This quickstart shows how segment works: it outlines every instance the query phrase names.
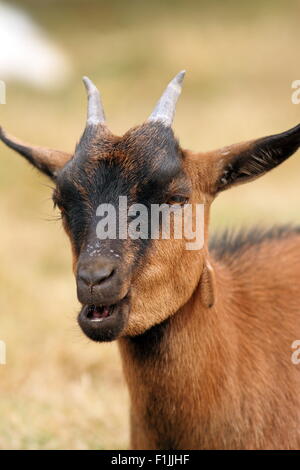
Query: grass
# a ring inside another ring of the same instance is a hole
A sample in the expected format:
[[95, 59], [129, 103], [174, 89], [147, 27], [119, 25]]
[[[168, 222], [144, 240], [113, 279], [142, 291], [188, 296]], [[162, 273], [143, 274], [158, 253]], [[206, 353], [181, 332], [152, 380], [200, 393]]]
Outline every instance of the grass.
[[[66, 88], [55, 92], [37, 92], [15, 83], [8, 83], [8, 104], [1, 107], [1, 124], [19, 137], [38, 144], [72, 150], [84, 127], [86, 105], [84, 90], [79, 78], [86, 73], [97, 83], [102, 92], [110, 127], [115, 133], [122, 133], [147, 117], [167, 81], [182, 68], [187, 68], [186, 84], [177, 111], [175, 130], [183, 146], [199, 151], [284, 130], [298, 123], [300, 107], [291, 103], [291, 82], [298, 78], [297, 49], [300, 33], [297, 21], [299, 10], [296, 2], [290, 1], [288, 9], [285, 2], [225, 2], [188, 2], [126, 2], [30, 1], [20, 1], [69, 54], [74, 65], [74, 74]], [[7, 366], [0, 366], [0, 449], [99, 449], [126, 448], [128, 444], [128, 400], [116, 344], [96, 345], [84, 338], [76, 324], [78, 306], [71, 266], [70, 248], [59, 222], [49, 220], [53, 215], [49, 182], [33, 170], [18, 156], [1, 145], [0, 152], [0, 190], [1, 212], [0, 249], [0, 338], [7, 342]], [[224, 193], [215, 202], [212, 214], [212, 227], [237, 226], [259, 222], [266, 224], [290, 221], [299, 222], [298, 205], [300, 198], [299, 173], [299, 153], [281, 167], [258, 181]]]

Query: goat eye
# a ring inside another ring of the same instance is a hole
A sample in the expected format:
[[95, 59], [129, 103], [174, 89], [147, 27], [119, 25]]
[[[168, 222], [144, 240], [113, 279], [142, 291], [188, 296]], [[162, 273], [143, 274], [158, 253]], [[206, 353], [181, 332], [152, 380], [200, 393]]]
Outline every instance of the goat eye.
[[173, 204], [178, 204], [182, 205], [188, 202], [188, 197], [180, 195], [173, 195], [175, 196], [171, 196], [168, 200], [168, 204], [175, 205]]

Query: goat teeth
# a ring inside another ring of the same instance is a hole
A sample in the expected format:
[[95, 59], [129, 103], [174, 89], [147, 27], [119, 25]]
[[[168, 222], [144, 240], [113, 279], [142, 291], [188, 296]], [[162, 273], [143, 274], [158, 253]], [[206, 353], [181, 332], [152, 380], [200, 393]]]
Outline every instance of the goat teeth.
[[94, 322], [99, 322], [103, 321], [103, 318], [92, 318], [91, 321]]

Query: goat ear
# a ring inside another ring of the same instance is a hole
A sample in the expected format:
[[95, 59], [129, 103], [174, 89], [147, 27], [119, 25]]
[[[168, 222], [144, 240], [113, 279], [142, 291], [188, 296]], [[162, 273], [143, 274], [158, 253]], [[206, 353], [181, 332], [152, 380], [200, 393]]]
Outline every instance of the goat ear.
[[73, 156], [67, 153], [52, 149], [35, 146], [32, 146], [21, 141], [12, 136], [10, 136], [4, 132], [4, 131], [0, 126], [0, 138], [6, 145], [22, 155], [34, 166], [39, 170], [54, 180], [59, 169], [61, 169]]
[[277, 166], [293, 154], [300, 147], [300, 125], [299, 125], [283, 133], [269, 136], [245, 143], [237, 144], [224, 148], [212, 153], [212, 159], [215, 163], [213, 171], [215, 173], [213, 178], [214, 184], [213, 192], [217, 193], [237, 184], [241, 184], [256, 179]]
[[204, 307], [210, 308], [214, 305], [215, 301], [215, 280], [214, 271], [208, 259], [205, 259], [203, 269], [200, 280], [200, 295], [201, 301]]

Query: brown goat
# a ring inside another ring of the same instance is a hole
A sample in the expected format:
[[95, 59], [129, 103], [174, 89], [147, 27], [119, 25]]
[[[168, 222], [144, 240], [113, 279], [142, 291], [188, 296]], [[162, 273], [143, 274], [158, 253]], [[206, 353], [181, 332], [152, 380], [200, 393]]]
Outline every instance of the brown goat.
[[[88, 79], [84, 79], [89, 99], [87, 127], [73, 155], [24, 144], [0, 130], [0, 138], [55, 182], [54, 203], [61, 209], [64, 226], [72, 244], [78, 297], [83, 307], [77, 320], [87, 336], [96, 341], [118, 340], [131, 400], [131, 447], [137, 449], [300, 449], [300, 370], [291, 362], [292, 342], [300, 337], [299, 316], [300, 290], [300, 228], [280, 227], [265, 231], [255, 230], [216, 237], [208, 245], [208, 227], [210, 206], [217, 194], [233, 185], [250, 181], [274, 168], [295, 152], [300, 144], [300, 125], [286, 132], [206, 153], [194, 153], [181, 149], [172, 132], [171, 125], [183, 77], [181, 72], [168, 86], [147, 122], [117, 138], [107, 129], [98, 91]], [[173, 206], [204, 204], [204, 246], [198, 250], [186, 250], [184, 239], [123, 239], [119, 237], [99, 241], [96, 236], [97, 208], [100, 203], [117, 205], [118, 197], [126, 195], [131, 202], [146, 205], [167, 203]]]

